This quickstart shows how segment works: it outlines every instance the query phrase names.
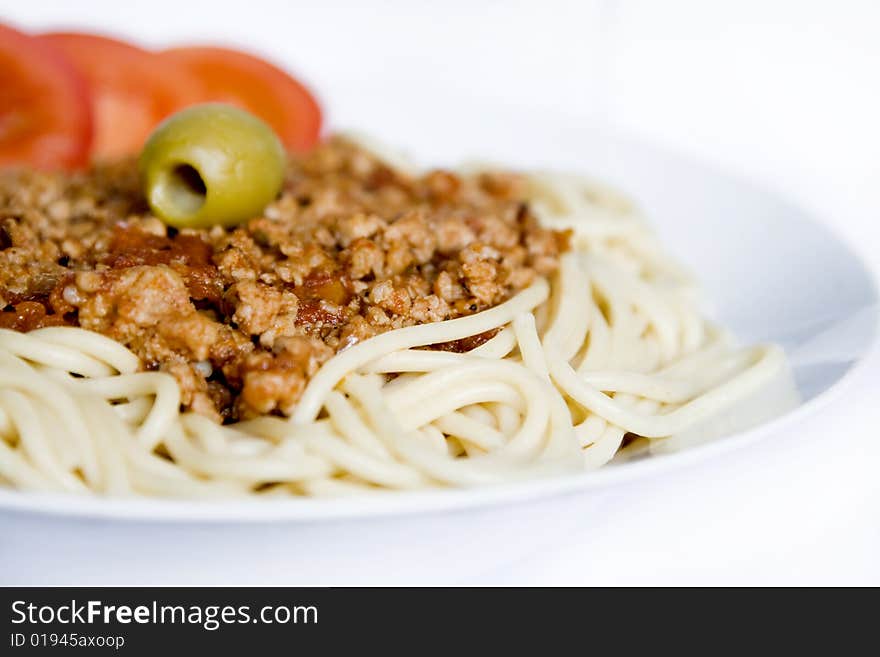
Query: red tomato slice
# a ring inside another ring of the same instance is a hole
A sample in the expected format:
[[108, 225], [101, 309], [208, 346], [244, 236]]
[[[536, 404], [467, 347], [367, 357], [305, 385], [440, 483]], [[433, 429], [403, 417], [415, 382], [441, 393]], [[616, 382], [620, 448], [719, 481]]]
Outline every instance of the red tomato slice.
[[87, 86], [82, 78], [57, 50], [37, 39], [0, 25], [0, 166], [27, 165], [43, 169], [55, 169], [81, 166], [87, 163], [92, 133], [92, 124]]
[[186, 72], [161, 59], [158, 55], [120, 41], [102, 36], [80, 33], [49, 33], [38, 38], [60, 49], [88, 81], [91, 92], [95, 122], [95, 135], [92, 152], [94, 159], [114, 158], [138, 152], [153, 129], [163, 118], [182, 107], [197, 101], [201, 95], [196, 81]]
[[287, 147], [295, 151], [306, 151], [317, 143], [321, 126], [321, 112], [315, 98], [303, 85], [283, 71], [261, 59], [245, 53], [216, 47], [188, 47], [167, 50], [159, 54], [163, 60], [191, 73], [199, 79], [203, 90], [201, 101], [221, 101], [236, 105], [259, 116], [272, 126]]

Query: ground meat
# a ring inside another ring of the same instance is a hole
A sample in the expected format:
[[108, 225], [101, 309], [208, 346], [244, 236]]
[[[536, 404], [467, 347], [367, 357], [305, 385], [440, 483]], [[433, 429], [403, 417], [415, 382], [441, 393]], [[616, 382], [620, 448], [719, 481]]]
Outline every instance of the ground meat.
[[250, 336], [258, 337], [262, 345], [271, 348], [278, 336], [291, 336], [296, 334], [296, 324], [299, 299], [292, 291], [270, 285], [257, 281], [239, 281], [231, 286], [225, 296], [226, 302], [233, 310], [232, 321], [239, 330]]
[[479, 334], [448, 342], [431, 345], [431, 349], [461, 353], [468, 352], [484, 344], [494, 337], [500, 332], [499, 327]]
[[13, 305], [7, 310], [0, 312], [0, 327], [25, 332], [43, 327], [64, 325], [68, 323], [63, 316], [48, 314], [45, 304], [33, 301], [24, 301]]
[[[523, 181], [518, 175], [498, 173], [465, 177], [437, 170], [416, 179], [395, 171], [362, 149], [340, 139], [331, 139], [310, 153], [291, 160], [281, 195], [257, 217], [235, 227], [174, 231], [149, 213], [132, 160], [71, 174], [0, 171], [0, 327], [23, 331], [51, 325], [74, 325], [102, 333], [127, 346], [139, 356], [145, 369], [168, 372], [180, 382], [184, 408], [227, 421], [269, 413], [290, 414], [314, 372], [337, 352], [387, 330], [462, 316], [492, 307], [554, 269], [567, 244], [566, 234], [542, 228], [523, 201]], [[495, 334], [490, 333], [434, 348], [470, 350]]]

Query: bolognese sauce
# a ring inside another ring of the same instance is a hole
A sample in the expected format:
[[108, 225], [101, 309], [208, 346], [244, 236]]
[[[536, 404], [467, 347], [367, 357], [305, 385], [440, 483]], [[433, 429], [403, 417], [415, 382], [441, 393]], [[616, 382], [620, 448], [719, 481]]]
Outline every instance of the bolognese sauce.
[[[486, 173], [466, 177], [440, 170], [414, 177], [390, 168], [368, 152], [341, 138], [332, 138], [308, 154], [290, 160], [281, 194], [259, 215], [234, 228], [172, 229], [151, 214], [142, 194], [134, 161], [124, 161], [78, 173], [3, 172], [0, 182], [0, 327], [23, 331], [58, 325], [77, 326], [109, 336], [138, 354], [144, 369], [169, 372], [179, 380], [184, 408], [227, 421], [269, 413], [288, 414], [319, 367], [339, 351], [387, 330], [464, 316], [492, 307], [556, 269], [559, 254], [567, 249], [567, 234], [541, 227], [523, 199], [523, 181], [516, 174]], [[452, 343], [435, 347], [459, 351], [477, 345]]]

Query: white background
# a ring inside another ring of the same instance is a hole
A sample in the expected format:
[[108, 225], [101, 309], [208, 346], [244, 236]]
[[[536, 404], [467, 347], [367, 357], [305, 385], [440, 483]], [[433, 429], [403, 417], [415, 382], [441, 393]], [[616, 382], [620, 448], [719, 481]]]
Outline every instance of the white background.
[[[317, 3], [273, 2], [44, 2], [4, 0], [1, 17], [26, 28], [85, 27], [136, 36], [149, 45], [210, 41], [242, 44], [285, 63], [311, 83], [323, 99], [332, 125], [361, 127], [393, 142], [402, 124], [431, 130], [430, 120], [462, 120], [468, 106], [527, 108], [538, 122], [546, 114], [604, 123], [695, 155], [771, 186], [828, 220], [877, 271], [880, 256], [880, 3], [865, 1], [744, 0], [725, 2], [622, 0], [515, 2], [361, 2], [334, 0]], [[565, 542], [484, 578], [478, 583], [561, 584], [880, 584], [880, 354], [834, 405], [774, 444], [676, 475], [675, 479], [629, 487], [607, 502], [606, 520], [574, 532]], [[413, 92], [429, 80], [434, 93]], [[482, 113], [469, 120], [492, 121]]]

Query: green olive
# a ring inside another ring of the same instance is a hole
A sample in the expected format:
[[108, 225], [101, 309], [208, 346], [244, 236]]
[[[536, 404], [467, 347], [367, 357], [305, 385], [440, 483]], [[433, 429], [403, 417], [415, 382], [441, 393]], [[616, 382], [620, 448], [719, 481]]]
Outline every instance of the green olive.
[[147, 141], [139, 159], [139, 168], [147, 199], [154, 213], [166, 223], [177, 228], [201, 228], [213, 225], [231, 226], [257, 215], [276, 197], [282, 185], [285, 165], [285, 152], [278, 137], [266, 123], [249, 113], [229, 105], [210, 103], [187, 108], [171, 116], [159, 125]]

